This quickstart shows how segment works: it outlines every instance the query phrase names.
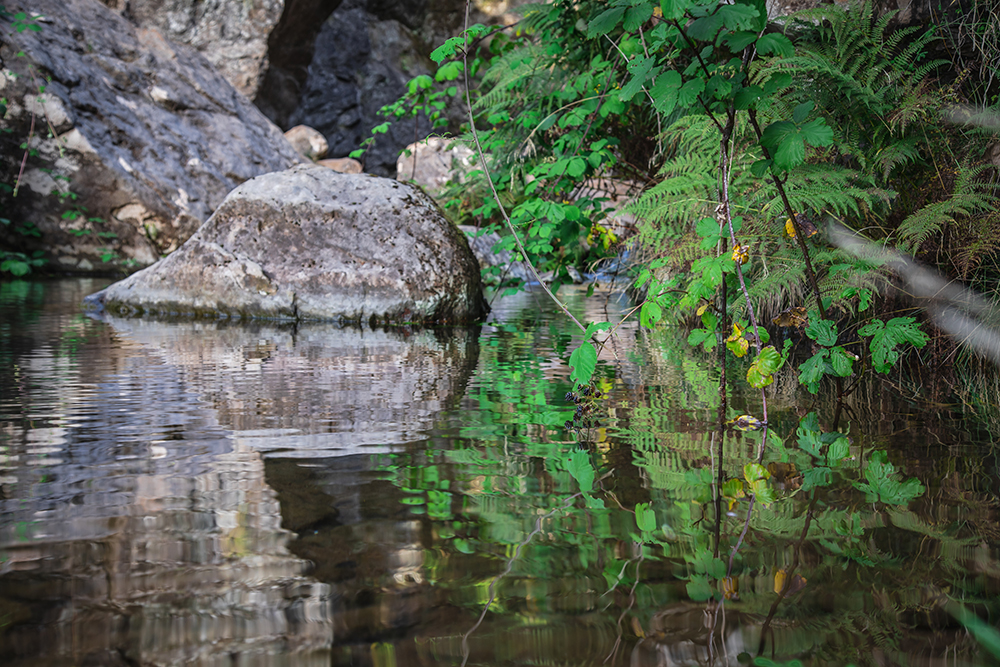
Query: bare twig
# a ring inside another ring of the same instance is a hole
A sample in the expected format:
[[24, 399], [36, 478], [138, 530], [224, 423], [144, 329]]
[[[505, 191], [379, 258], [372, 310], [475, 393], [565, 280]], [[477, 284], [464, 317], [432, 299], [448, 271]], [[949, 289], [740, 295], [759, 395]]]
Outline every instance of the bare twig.
[[471, 0], [467, 0], [463, 36], [464, 41], [463, 56], [463, 71], [465, 82], [465, 92], [470, 124], [470, 131], [474, 140], [481, 163], [492, 193], [508, 229], [511, 233], [528, 269], [549, 297], [559, 308], [581, 331], [586, 332], [586, 328], [551, 291], [529, 260], [525, 249], [510, 219], [494, 185], [475, 125], [475, 121], [471, 103], [470, 86], [468, 71], [468, 52], [469, 48], [468, 31]]

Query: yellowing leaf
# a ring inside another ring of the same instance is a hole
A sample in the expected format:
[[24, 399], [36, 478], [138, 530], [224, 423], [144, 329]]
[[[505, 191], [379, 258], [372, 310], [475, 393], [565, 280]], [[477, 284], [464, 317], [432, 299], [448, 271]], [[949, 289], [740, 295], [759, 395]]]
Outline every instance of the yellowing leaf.
[[721, 582], [721, 586], [724, 598], [727, 600], [734, 600], [739, 599], [739, 590], [738, 579], [731, 577], [725, 577]]
[[750, 415], [741, 415], [727, 423], [734, 429], [746, 432], [759, 430], [764, 427], [764, 422]]

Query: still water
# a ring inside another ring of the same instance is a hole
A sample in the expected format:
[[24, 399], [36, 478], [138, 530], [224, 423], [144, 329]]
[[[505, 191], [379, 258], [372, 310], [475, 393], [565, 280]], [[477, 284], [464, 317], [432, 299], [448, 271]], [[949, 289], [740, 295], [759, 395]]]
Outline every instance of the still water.
[[[714, 357], [691, 352], [677, 330], [642, 331], [629, 322], [602, 356], [597, 399], [584, 399], [576, 422], [566, 362], [574, 344], [569, 327], [537, 294], [499, 299], [487, 324], [475, 328], [371, 331], [328, 326], [98, 319], [82, 314], [80, 300], [106, 283], [84, 280], [0, 283], [0, 666], [94, 665], [629, 665], [736, 665], [760, 657], [819, 665], [994, 665], [970, 628], [976, 616], [995, 628], [1000, 608], [1000, 488], [992, 428], [949, 403], [929, 403], [918, 380], [862, 383], [834, 433], [831, 407], [800, 391], [793, 375], [781, 375], [770, 390], [764, 478], [750, 467], [763, 433], [730, 433], [719, 450]], [[628, 306], [606, 295], [562, 292], [582, 321], [615, 320]], [[759, 397], [736, 396], [729, 417], [753, 410]], [[749, 505], [748, 490], [755, 481], [768, 501]]]

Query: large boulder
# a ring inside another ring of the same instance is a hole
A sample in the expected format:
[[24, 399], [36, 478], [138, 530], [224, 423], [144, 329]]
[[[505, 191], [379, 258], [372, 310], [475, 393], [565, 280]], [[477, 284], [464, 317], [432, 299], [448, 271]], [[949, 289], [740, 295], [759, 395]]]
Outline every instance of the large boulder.
[[[211, 64], [194, 49], [167, 41], [157, 29], [140, 29], [95, 0], [19, 0], [22, 7], [45, 18], [18, 33], [8, 19], [0, 19], [0, 30], [9, 35], [0, 46], [0, 95], [7, 100], [6, 116], [0, 122], [0, 175], [4, 184], [20, 186], [16, 197], [0, 191], [1, 216], [12, 223], [0, 226], [0, 247], [26, 252], [45, 249], [58, 270], [95, 271], [149, 265], [190, 237], [235, 186], [259, 174], [286, 169], [302, 161], [278, 129], [212, 68]], [[21, 142], [29, 142], [32, 149], [19, 182], [17, 176], [22, 166]]]
[[376, 176], [341, 174], [318, 165], [300, 165], [290, 170], [257, 177], [234, 190], [199, 231], [178, 250], [156, 264], [113, 285], [94, 297], [111, 313], [340, 321], [376, 324], [394, 322], [467, 322], [479, 319], [487, 309], [481, 290], [479, 266], [464, 236], [419, 188]]

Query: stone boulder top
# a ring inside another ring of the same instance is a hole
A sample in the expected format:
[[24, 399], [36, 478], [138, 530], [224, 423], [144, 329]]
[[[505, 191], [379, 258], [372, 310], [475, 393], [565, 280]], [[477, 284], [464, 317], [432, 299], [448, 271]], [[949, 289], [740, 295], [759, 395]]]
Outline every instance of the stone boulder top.
[[417, 187], [370, 175], [342, 174], [317, 165], [302, 165], [255, 178], [235, 189], [211, 217], [178, 251], [94, 296], [108, 311], [118, 314], [142, 314], [361, 322], [373, 324], [412, 322], [471, 322], [486, 313], [478, 264], [462, 232], [445, 218], [434, 202]]

